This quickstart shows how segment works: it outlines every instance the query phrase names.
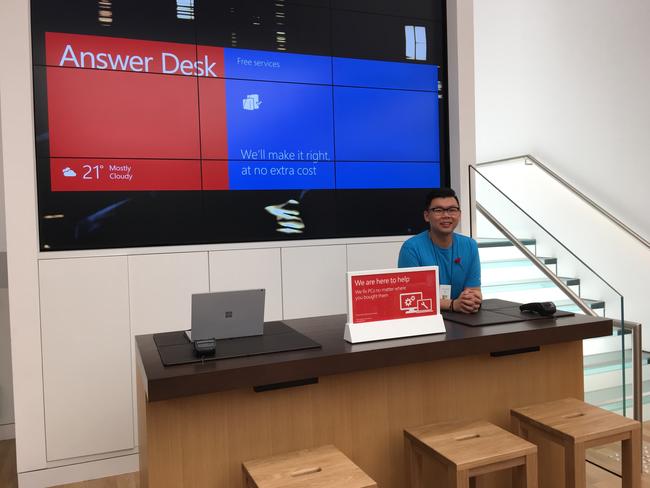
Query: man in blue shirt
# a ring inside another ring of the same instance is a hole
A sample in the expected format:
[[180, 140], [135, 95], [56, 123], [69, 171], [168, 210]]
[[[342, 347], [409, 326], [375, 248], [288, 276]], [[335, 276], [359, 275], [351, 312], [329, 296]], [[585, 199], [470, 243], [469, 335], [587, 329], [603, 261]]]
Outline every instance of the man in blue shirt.
[[482, 301], [479, 257], [477, 243], [471, 238], [454, 232], [460, 220], [461, 213], [458, 199], [453, 189], [447, 188], [433, 189], [427, 196], [424, 211], [424, 219], [429, 225], [429, 229], [406, 240], [400, 251], [397, 267], [438, 266], [441, 299], [440, 303], [441, 309], [466, 313], [473, 313], [479, 310]]

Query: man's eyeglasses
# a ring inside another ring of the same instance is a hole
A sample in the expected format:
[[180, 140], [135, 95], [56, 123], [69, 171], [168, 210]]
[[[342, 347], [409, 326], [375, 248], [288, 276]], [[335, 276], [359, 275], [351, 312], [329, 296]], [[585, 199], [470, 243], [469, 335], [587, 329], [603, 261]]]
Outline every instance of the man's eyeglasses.
[[460, 213], [460, 207], [449, 207], [447, 208], [439, 207], [428, 208], [428, 212], [433, 214], [436, 217], [440, 217], [446, 214], [452, 217], [458, 216]]

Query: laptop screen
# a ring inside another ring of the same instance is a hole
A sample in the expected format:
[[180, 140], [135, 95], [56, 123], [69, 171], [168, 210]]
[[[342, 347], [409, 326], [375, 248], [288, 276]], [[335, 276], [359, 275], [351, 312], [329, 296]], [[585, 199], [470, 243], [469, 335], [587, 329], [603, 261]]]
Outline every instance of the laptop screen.
[[216, 339], [223, 339], [259, 335], [263, 335], [264, 315], [265, 289], [254, 289], [250, 290], [243, 290], [196, 294], [192, 294], [191, 340]]

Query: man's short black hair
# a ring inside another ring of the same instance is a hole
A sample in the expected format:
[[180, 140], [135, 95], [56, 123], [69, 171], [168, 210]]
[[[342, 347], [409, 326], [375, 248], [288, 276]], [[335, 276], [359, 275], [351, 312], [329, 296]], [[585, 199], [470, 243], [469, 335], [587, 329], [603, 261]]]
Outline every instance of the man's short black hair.
[[450, 198], [452, 197], [456, 199], [458, 206], [460, 206], [460, 202], [454, 190], [450, 188], [442, 187], [444, 188], [437, 188], [430, 191], [427, 195], [424, 209], [428, 210], [432, 200], [438, 198]]

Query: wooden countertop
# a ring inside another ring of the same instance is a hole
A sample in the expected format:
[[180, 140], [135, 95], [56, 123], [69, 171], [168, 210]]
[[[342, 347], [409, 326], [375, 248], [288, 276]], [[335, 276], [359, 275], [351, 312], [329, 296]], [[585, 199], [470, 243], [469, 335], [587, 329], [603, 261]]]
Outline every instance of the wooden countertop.
[[136, 336], [138, 367], [150, 402], [240, 388], [260, 386], [301, 380], [323, 376], [446, 358], [517, 350], [608, 335], [612, 333], [612, 320], [579, 315], [567, 317], [531, 320], [521, 322], [480, 327], [470, 327], [445, 320], [446, 333], [357, 344], [346, 343], [343, 338], [346, 314], [282, 321], [288, 325], [322, 345], [322, 349], [316, 349], [212, 361], [167, 367], [163, 366], [152, 335]]

